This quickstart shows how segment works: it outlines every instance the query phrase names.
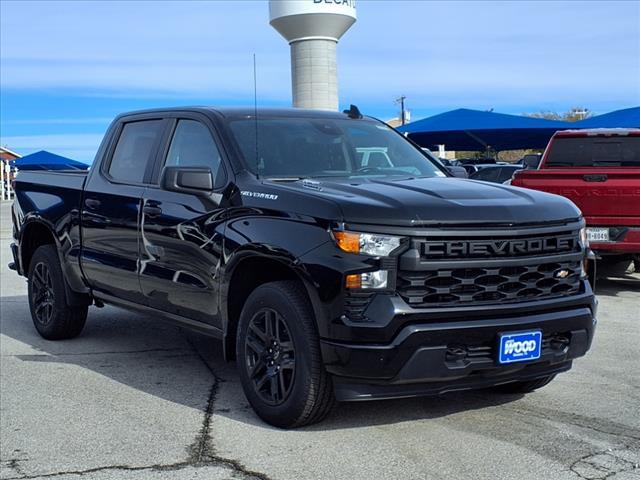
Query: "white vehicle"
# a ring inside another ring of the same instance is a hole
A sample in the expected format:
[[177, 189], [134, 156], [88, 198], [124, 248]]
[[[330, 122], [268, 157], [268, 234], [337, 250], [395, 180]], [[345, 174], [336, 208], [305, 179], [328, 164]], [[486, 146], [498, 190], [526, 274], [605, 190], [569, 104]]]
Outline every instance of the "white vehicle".
[[361, 147], [356, 149], [359, 156], [361, 167], [382, 168], [393, 168], [394, 166], [387, 153], [387, 147]]

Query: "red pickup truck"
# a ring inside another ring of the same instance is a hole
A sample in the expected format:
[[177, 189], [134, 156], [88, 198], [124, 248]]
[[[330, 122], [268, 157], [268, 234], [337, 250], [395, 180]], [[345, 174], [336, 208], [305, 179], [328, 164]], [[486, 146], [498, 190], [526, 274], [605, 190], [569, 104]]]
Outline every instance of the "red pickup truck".
[[581, 210], [586, 220], [588, 237], [592, 248], [606, 266], [634, 260], [637, 266], [640, 259], [640, 129], [616, 129], [573, 130], [559, 131], [552, 137], [536, 170], [522, 170], [515, 173], [512, 185], [545, 191], [563, 196], [573, 201]]

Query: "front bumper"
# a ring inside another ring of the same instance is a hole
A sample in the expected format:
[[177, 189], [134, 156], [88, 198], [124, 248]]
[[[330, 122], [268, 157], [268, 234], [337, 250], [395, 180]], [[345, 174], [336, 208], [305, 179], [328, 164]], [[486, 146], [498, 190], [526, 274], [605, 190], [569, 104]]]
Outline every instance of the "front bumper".
[[[413, 323], [401, 328], [390, 342], [361, 344], [321, 340], [323, 358], [328, 372], [333, 375], [337, 400], [343, 401], [366, 400], [436, 394], [452, 391], [486, 387], [510, 382], [538, 378], [569, 370], [573, 359], [584, 355], [590, 347], [596, 324], [596, 301], [594, 295], [582, 295], [582, 305], [539, 312], [524, 312], [511, 316], [497, 315], [493, 317], [481, 316], [475, 317], [470, 311], [464, 320], [448, 321], [444, 319], [430, 321], [427, 315], [423, 323]], [[497, 341], [500, 333], [540, 329], [544, 335], [541, 357], [536, 361], [502, 365], [497, 364]]]

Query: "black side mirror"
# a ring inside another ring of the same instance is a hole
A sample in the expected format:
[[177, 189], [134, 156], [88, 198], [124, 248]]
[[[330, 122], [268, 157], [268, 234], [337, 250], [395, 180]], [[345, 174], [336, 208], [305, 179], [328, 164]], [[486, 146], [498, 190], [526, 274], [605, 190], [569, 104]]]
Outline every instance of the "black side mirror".
[[213, 189], [214, 181], [212, 172], [209, 167], [190, 167], [170, 166], [163, 169], [161, 185], [164, 189], [172, 191], [195, 194], [210, 193]]
[[466, 170], [462, 167], [458, 166], [449, 166], [445, 167], [448, 172], [455, 177], [462, 178], [468, 178], [468, 174]]

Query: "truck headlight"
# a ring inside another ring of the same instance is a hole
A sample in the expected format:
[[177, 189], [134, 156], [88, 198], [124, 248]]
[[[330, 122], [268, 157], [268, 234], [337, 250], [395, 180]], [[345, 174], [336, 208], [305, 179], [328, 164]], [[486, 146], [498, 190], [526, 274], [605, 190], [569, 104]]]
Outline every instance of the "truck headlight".
[[586, 227], [582, 227], [579, 233], [579, 239], [580, 243], [583, 248], [589, 248], [589, 241]]
[[333, 233], [337, 246], [342, 250], [349, 253], [354, 253], [375, 256], [388, 256], [394, 250], [400, 246], [401, 237], [368, 233], [362, 233], [338, 230], [334, 230]]
[[351, 289], [387, 289], [388, 271], [384, 270], [379, 270], [377, 271], [369, 272], [358, 274], [351, 274], [346, 276], [346, 288]]
[[585, 256], [582, 261], [581, 268], [581, 278], [587, 278], [589, 271], [589, 258], [588, 260], [590, 250], [589, 249], [589, 241], [586, 227], [580, 228], [579, 237], [579, 242], [581, 246], [585, 252]]

